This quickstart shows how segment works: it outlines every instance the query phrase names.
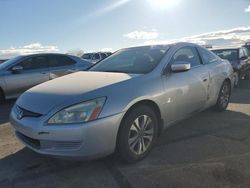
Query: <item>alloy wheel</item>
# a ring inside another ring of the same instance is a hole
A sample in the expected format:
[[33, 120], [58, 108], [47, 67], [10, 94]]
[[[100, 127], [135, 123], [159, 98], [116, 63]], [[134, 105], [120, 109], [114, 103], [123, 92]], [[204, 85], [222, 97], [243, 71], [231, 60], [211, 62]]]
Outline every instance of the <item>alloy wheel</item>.
[[154, 135], [154, 127], [152, 119], [148, 116], [146, 115], [142, 115], [138, 117], [137, 117], [132, 124], [129, 131], [128, 140], [129, 147], [131, 151], [132, 152], [136, 155], [140, 155], [146, 152], [152, 143], [152, 142]]
[[230, 97], [230, 89], [229, 84], [224, 84], [222, 89], [221, 91], [220, 102], [222, 106], [222, 107], [226, 107], [228, 105]]

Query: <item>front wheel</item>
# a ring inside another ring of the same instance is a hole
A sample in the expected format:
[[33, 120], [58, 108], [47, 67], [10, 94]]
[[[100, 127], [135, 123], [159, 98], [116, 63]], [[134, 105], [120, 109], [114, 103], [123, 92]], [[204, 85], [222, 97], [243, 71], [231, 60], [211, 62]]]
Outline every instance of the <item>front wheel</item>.
[[0, 104], [3, 104], [5, 101], [5, 99], [3, 91], [2, 92], [0, 88]]
[[229, 103], [230, 98], [231, 94], [231, 86], [229, 81], [224, 81], [221, 87], [218, 97], [216, 105], [214, 107], [215, 110], [218, 111], [225, 111]]
[[130, 163], [136, 162], [146, 157], [152, 149], [154, 144], [157, 137], [158, 124], [158, 120], [156, 115], [154, 111], [149, 107], [144, 105], [140, 105], [130, 111], [126, 116], [122, 122], [119, 132], [118, 139], [117, 151], [120, 156], [125, 162]]

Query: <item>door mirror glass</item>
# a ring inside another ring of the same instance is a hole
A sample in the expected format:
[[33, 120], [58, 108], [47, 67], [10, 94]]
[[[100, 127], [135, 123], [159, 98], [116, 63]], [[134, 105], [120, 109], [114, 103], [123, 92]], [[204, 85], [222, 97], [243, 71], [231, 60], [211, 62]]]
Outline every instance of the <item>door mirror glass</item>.
[[172, 64], [171, 67], [171, 71], [174, 72], [184, 72], [190, 70], [191, 66], [191, 64], [183, 61], [177, 61], [179, 62], [175, 62], [175, 64]]
[[15, 66], [13, 67], [12, 67], [11, 71], [14, 73], [21, 73], [19, 72], [23, 71], [23, 67], [21, 66]]

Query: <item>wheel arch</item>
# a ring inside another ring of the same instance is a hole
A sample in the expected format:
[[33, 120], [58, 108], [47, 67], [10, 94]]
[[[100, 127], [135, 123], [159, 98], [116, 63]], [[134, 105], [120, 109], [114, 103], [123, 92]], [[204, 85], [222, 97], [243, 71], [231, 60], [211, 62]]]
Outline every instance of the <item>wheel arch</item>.
[[230, 90], [234, 89], [233, 88], [233, 84], [234, 84], [231, 80], [230, 78], [226, 78], [224, 81], [224, 82], [228, 82], [230, 85]]
[[[150, 107], [155, 113], [157, 117], [159, 123], [158, 132], [158, 136], [160, 136], [162, 132], [164, 123], [164, 120], [163, 120], [161, 112], [158, 104], [152, 100], [148, 99], [143, 99], [141, 100], [136, 102], [128, 107], [125, 114], [124, 115], [121, 121], [122, 122], [133, 109], [140, 105], [144, 105]], [[119, 133], [120, 128], [119, 126], [118, 135]]]
[[[7, 99], [6, 98], [5, 93], [1, 86], [0, 87], [0, 98], [1, 98], [1, 94], [3, 96], [3, 100]], [[1, 100], [1, 99], [0, 99], [0, 100]]]

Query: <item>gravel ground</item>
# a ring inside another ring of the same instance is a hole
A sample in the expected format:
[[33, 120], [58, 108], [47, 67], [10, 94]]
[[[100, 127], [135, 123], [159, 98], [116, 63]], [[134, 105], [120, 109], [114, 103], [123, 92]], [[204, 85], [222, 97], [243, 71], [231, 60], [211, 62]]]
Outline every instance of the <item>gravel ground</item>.
[[14, 132], [8, 121], [8, 115], [14, 101], [8, 101], [7, 104], [0, 106], [0, 187], [6, 188], [11, 187], [34, 187], [38, 188], [43, 187], [109, 187], [151, 187], [184, 188], [194, 187], [201, 188], [215, 188], [219, 187], [236, 188], [250, 187], [250, 81], [243, 80], [238, 88], [234, 90], [230, 105], [227, 111], [222, 113], [218, 113], [208, 110], [186, 120], [166, 130], [164, 134], [160, 137], [155, 148], [149, 156], [144, 160], [136, 164], [130, 165], [124, 165], [112, 156], [102, 159], [94, 161], [74, 161], [55, 159], [39, 155], [29, 150], [17, 141], [14, 135]]

